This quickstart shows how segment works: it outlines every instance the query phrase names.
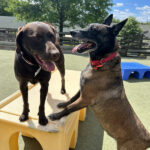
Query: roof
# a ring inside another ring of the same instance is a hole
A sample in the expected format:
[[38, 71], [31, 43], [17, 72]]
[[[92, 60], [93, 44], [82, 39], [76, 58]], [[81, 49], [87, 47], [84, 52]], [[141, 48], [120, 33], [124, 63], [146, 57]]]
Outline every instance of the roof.
[[0, 28], [7, 28], [12, 29], [16, 29], [21, 26], [25, 25], [25, 21], [18, 21], [16, 17], [10, 16], [0, 16]]
[[[13, 16], [0, 16], [0, 28], [6, 28], [13, 29], [17, 29], [17, 28], [26, 24], [25, 21], [21, 21], [17, 20], [17, 18]], [[140, 25], [143, 30], [143, 31], [147, 31], [149, 32], [145, 34], [149, 39], [150, 37], [150, 25], [144, 24], [142, 24]], [[68, 28], [64, 28], [64, 32], [68, 32], [73, 28], [71, 27], [66, 27]], [[77, 25], [75, 28], [79, 28]]]
[[142, 24], [140, 25], [143, 31], [148, 31], [148, 33], [145, 33], [145, 36], [149, 38], [150, 38], [150, 25], [146, 24]]

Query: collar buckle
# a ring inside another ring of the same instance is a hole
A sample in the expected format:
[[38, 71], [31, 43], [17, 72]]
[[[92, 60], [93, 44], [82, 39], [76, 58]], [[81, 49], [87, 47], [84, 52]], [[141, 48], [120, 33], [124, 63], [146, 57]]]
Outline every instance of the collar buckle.
[[34, 76], [35, 77], [38, 75], [42, 68], [41, 67], [40, 65], [39, 67], [35, 73]]
[[101, 65], [98, 65], [92, 68], [95, 70], [99, 70], [97, 69], [103, 67], [103, 64], [99, 64]]

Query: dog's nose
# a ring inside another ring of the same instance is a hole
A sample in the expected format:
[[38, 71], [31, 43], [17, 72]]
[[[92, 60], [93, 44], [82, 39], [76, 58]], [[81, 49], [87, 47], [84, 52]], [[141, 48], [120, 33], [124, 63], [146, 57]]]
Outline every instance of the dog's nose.
[[71, 29], [70, 33], [73, 37], [76, 33], [76, 31], [72, 30]]
[[60, 55], [60, 53], [58, 52], [53, 52], [55, 51], [51, 52], [51, 56], [53, 61], [57, 61], [59, 59]]

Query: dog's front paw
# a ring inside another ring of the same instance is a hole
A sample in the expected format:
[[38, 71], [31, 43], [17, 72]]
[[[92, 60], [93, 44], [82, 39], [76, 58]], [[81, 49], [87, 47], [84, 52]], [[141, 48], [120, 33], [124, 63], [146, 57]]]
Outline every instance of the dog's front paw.
[[42, 125], [46, 125], [48, 123], [48, 119], [45, 117], [41, 117], [43, 118], [39, 118], [39, 124]]
[[21, 122], [25, 121], [29, 119], [28, 116], [29, 115], [23, 114], [19, 117], [19, 119]]
[[58, 114], [60, 113], [54, 113], [48, 116], [52, 121], [60, 119], [62, 117]]
[[64, 108], [68, 105], [67, 104], [66, 102], [64, 102], [57, 104], [57, 107], [60, 108]]
[[61, 94], [65, 94], [66, 92], [66, 90], [65, 89], [61, 89]]

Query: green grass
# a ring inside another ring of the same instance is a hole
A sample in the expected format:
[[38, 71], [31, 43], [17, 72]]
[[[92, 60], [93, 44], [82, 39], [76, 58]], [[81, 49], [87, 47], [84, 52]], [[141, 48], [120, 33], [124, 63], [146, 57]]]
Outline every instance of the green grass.
[[[98, 122], [93, 113], [88, 109], [87, 112], [87, 117], [85, 122], [81, 122], [79, 125], [79, 133], [77, 145], [75, 150], [116, 150], [116, 145], [114, 140], [109, 136], [107, 134], [101, 127]], [[142, 80], [130, 79], [132, 80], [126, 81], [124, 82], [126, 93], [129, 100], [134, 109], [141, 120], [149, 131], [150, 133], [150, 118], [149, 120], [150, 114], [150, 80], [146, 79]], [[1, 100], [8, 96], [12, 93], [16, 91], [18, 88], [18, 84], [14, 76], [13, 68], [14, 56], [14, 51], [8, 51], [0, 50], [0, 84], [0, 100]], [[89, 60], [90, 59], [88, 57], [68, 54], [65, 54], [65, 61], [66, 69], [79, 70], [80, 70], [84, 69]], [[37, 150], [41, 150], [41, 148], [38, 142], [34, 139], [32, 139], [25, 137], [20, 136], [19, 140], [20, 150], [31, 150], [35, 149]], [[122, 61], [130, 61], [139, 62], [146, 65], [150, 65], [150, 60], [142, 59], [127, 59], [123, 58]]]
[[12, 93], [18, 89], [18, 85], [14, 75], [13, 65], [14, 63], [14, 53], [15, 55], [14, 51], [12, 51], [0, 50], [0, 90], [1, 88], [0, 93], [0, 100], [1, 100], [8, 96]]

